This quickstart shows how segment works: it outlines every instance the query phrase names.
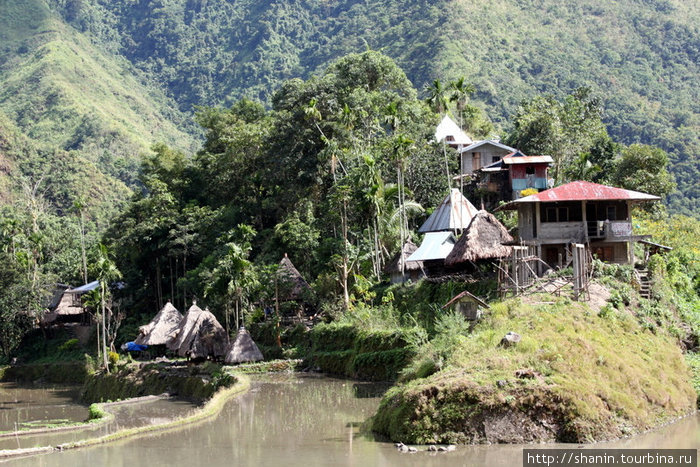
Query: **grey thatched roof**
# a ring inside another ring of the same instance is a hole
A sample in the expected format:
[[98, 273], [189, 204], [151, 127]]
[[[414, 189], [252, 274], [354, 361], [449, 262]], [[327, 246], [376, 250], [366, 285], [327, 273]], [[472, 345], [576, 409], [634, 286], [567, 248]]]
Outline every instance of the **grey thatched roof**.
[[167, 343], [169, 349], [177, 352], [179, 356], [193, 358], [213, 356], [223, 356], [225, 353], [227, 342], [226, 332], [212, 313], [207, 310], [202, 310], [194, 303], [183, 318], [176, 336]]
[[[420, 270], [423, 262], [417, 261], [407, 262], [408, 258], [419, 248], [411, 240], [407, 240], [403, 246], [403, 253], [404, 271]], [[401, 272], [401, 262], [402, 256], [400, 250], [394, 256], [383, 268], [383, 272], [388, 274]]]
[[238, 363], [260, 361], [264, 359], [262, 354], [247, 330], [243, 327], [241, 327], [234, 342], [226, 348], [225, 363], [232, 364]]
[[161, 309], [151, 322], [139, 328], [139, 335], [134, 342], [139, 345], [164, 345], [176, 335], [180, 327], [183, 317], [181, 313], [168, 301], [165, 306]]
[[491, 214], [485, 211], [481, 210], [474, 217], [464, 233], [459, 239], [450, 253], [445, 260], [446, 266], [452, 266], [471, 261], [509, 256], [512, 252], [512, 248], [503, 244], [512, 242], [513, 238], [509, 235], [505, 227]]
[[277, 272], [279, 300], [302, 300], [311, 292], [311, 288], [299, 272], [285, 253], [284, 258], [280, 261]]

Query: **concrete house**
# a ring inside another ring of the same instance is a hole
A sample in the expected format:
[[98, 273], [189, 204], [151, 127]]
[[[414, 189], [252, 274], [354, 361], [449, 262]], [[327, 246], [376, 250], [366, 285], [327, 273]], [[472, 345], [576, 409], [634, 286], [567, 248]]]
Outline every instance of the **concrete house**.
[[585, 244], [595, 256], [604, 261], [618, 263], [634, 263], [633, 243], [647, 237], [633, 235], [630, 213], [633, 204], [659, 200], [659, 196], [583, 181], [576, 181], [515, 200], [498, 208], [505, 210], [518, 210], [519, 243], [535, 246], [539, 257], [552, 267], [565, 265], [568, 261], [568, 248], [571, 243]]

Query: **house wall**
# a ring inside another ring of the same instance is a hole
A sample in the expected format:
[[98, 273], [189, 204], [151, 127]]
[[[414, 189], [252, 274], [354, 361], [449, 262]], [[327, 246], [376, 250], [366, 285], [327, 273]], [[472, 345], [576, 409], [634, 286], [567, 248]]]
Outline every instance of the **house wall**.
[[[470, 174], [482, 167], [483, 167], [501, 159], [504, 156], [510, 153], [510, 151], [488, 144], [484, 144], [484, 145], [476, 148], [472, 151], [464, 152], [461, 155], [461, 166], [462, 174]], [[480, 154], [476, 164], [474, 164], [474, 154]]]
[[[547, 164], [514, 164], [509, 167], [510, 180], [513, 192], [513, 199], [519, 199], [521, 191], [531, 187], [540, 190], [547, 189]], [[528, 167], [534, 168], [534, 174], [528, 174], [527, 171]]]

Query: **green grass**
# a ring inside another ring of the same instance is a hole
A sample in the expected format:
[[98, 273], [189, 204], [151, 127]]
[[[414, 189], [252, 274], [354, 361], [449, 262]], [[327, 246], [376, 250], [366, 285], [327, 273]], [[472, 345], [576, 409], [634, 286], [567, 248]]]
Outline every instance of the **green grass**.
[[[382, 403], [372, 429], [404, 442], [494, 442], [474, 428], [486, 414], [500, 414], [514, 409], [535, 421], [538, 417], [550, 418], [556, 429], [538, 434], [533, 427], [533, 436], [551, 440], [578, 442], [610, 439], [646, 430], [660, 423], [685, 414], [695, 407], [696, 394], [688, 382], [688, 369], [675, 340], [659, 331], [655, 334], [642, 328], [633, 316], [624, 312], [614, 313], [602, 318], [582, 304], [560, 299], [554, 304], [535, 307], [513, 300], [495, 304], [471, 335], [461, 337], [443, 370], [425, 379], [416, 379], [389, 391]], [[509, 330], [521, 334], [522, 341], [512, 349], [498, 346], [501, 339]], [[533, 379], [518, 378], [514, 373], [523, 368], [540, 375]]]

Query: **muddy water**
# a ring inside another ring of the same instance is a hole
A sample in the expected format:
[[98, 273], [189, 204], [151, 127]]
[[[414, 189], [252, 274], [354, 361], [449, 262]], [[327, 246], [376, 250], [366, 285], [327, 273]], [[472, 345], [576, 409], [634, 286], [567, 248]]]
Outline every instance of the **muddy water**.
[[[65, 432], [43, 433], [18, 437], [0, 437], [0, 450], [56, 445], [88, 438], [101, 436], [115, 432], [121, 429], [161, 423], [186, 415], [196, 409], [195, 405], [189, 402], [173, 399], [161, 399], [111, 406], [108, 410], [115, 415], [114, 420], [106, 424], [88, 425], [80, 429]], [[85, 421], [88, 417], [88, 406], [74, 402], [78, 399], [79, 387], [67, 388], [52, 388], [22, 387], [3, 382], [0, 386], [0, 415], [4, 427], [2, 431], [13, 430], [23, 422], [65, 420], [74, 422]]]
[[[351, 467], [382, 466], [503, 466], [522, 465], [522, 446], [486, 446], [460, 447], [454, 452], [433, 454], [426, 452], [400, 454], [391, 443], [378, 441], [359, 434], [358, 425], [373, 413], [378, 403], [379, 388], [371, 385], [314, 377], [264, 377], [254, 381], [250, 392], [230, 402], [215, 420], [175, 432], [158, 434], [98, 447], [9, 461], [10, 466], [86, 466], [102, 465], [131, 467], [135, 465], [162, 466], [232, 466], [279, 467], [346, 466]], [[596, 445], [590, 447], [631, 448], [700, 448], [700, 416], [696, 415], [664, 428], [632, 439]], [[572, 447], [572, 445], [549, 445], [546, 447]]]
[[10, 431], [29, 423], [36, 421], [57, 420], [81, 421], [87, 418], [88, 411], [87, 407], [75, 403], [80, 387], [43, 388], [27, 387], [20, 386], [13, 383], [0, 383], [0, 431]]

